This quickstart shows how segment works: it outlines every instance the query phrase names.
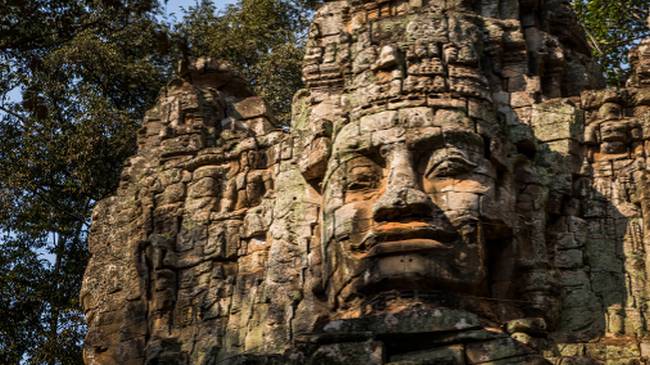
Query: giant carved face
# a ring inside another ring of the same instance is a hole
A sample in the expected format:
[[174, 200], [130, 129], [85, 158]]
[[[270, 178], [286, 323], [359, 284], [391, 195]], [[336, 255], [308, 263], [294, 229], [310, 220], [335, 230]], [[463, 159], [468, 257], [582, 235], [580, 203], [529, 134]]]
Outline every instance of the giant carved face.
[[491, 146], [496, 141], [477, 133], [471, 120], [461, 111], [417, 107], [376, 113], [362, 117], [344, 126], [336, 135], [323, 186], [323, 235], [329, 296], [341, 302], [349, 301], [359, 294], [396, 290], [444, 291], [471, 294], [484, 293], [488, 286], [488, 259], [491, 241], [501, 239], [509, 224], [495, 218], [500, 211], [514, 211], [514, 204], [509, 191], [511, 178], [490, 155]]

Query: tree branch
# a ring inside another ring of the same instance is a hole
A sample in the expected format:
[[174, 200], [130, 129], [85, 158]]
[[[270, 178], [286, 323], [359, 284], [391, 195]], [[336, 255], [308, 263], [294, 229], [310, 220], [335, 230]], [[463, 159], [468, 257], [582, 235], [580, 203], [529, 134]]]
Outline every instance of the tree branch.
[[0, 111], [1, 111], [12, 116], [16, 118], [21, 122], [21, 126], [23, 127], [27, 124], [27, 120], [24, 117], [17, 113], [9, 109], [8, 109], [2, 105], [0, 105]]

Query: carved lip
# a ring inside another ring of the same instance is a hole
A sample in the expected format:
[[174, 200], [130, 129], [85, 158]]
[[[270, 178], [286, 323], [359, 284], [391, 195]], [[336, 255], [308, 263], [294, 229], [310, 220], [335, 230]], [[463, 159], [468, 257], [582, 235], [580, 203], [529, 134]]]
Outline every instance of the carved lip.
[[425, 222], [410, 222], [406, 223], [385, 223], [376, 227], [365, 237], [360, 246], [367, 251], [368, 256], [374, 256], [387, 254], [449, 249], [451, 245], [457, 238], [455, 233]]
[[437, 250], [448, 250], [450, 246], [439, 241], [428, 239], [407, 239], [409, 240], [392, 241], [380, 242], [369, 249], [367, 256], [370, 257], [388, 255], [398, 253], [406, 253], [425, 252]]

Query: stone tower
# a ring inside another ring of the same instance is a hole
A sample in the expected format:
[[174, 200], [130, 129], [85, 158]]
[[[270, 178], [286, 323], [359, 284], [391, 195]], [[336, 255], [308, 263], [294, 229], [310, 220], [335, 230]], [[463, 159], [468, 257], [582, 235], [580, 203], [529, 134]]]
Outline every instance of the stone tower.
[[566, 0], [342, 0], [324, 2], [309, 31], [303, 73], [306, 88], [295, 95], [290, 129], [279, 128], [265, 105], [224, 62], [200, 58], [162, 91], [158, 102], [146, 115], [139, 136], [139, 152], [126, 163], [117, 194], [96, 204], [90, 240], [91, 257], [80, 297], [90, 325], [84, 352], [86, 364], [386, 364], [644, 364], [650, 362], [648, 327], [650, 291], [650, 198], [646, 162], [650, 132], [650, 39], [635, 49], [630, 58], [634, 71], [626, 89], [605, 89], [583, 34]]

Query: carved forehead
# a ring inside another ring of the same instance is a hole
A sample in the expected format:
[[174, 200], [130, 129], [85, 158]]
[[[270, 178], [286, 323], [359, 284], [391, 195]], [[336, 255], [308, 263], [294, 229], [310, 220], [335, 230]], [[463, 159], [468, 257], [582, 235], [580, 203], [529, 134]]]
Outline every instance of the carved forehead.
[[[470, 141], [475, 145], [481, 144], [482, 138], [476, 133], [474, 122], [461, 111], [449, 110], [439, 110], [435, 112], [432, 108], [423, 107], [384, 111], [362, 117], [343, 126], [334, 139], [332, 151], [334, 157], [339, 157], [349, 152], [369, 151], [385, 145], [397, 143], [404, 143], [411, 146], [415, 146], [421, 143], [437, 143], [441, 144], [458, 140]], [[464, 138], [471, 135], [470, 139]]]

